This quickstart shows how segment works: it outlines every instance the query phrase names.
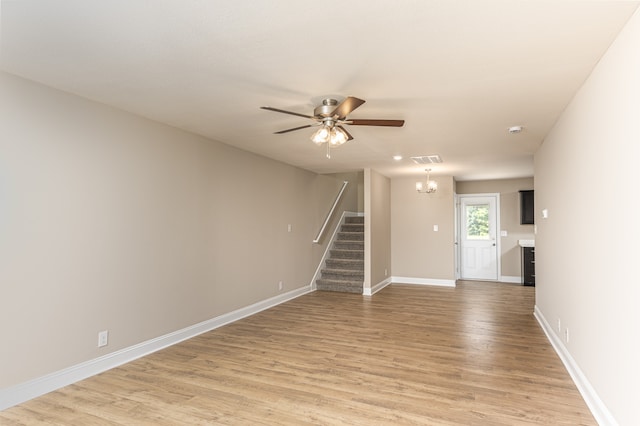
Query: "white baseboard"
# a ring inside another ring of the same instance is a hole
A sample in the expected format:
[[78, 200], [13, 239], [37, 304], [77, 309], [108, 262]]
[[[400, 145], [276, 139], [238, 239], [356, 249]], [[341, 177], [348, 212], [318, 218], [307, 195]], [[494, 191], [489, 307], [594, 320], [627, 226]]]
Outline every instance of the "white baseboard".
[[499, 282], [509, 283], [522, 284], [522, 277], [520, 276], [503, 276], [505, 275], [501, 276]]
[[555, 333], [538, 307], [534, 306], [534, 315], [546, 335], [552, 346], [560, 358], [586, 403], [591, 412], [599, 425], [615, 426], [619, 424], [599, 397], [594, 389], [569, 352], [560, 338]]
[[364, 288], [363, 291], [363, 295], [367, 296], [371, 296], [376, 293], [378, 292], [393, 282], [392, 281], [390, 277], [386, 279], [377, 284], [370, 288]]
[[425, 278], [403, 277], [394, 276], [390, 278], [392, 283], [403, 284], [426, 285], [434, 286], [438, 286], [455, 287], [456, 285], [455, 280], [448, 280]]
[[313, 291], [312, 286], [305, 286], [273, 297], [171, 333], [114, 352], [17, 385], [6, 388], [0, 390], [0, 411], [87, 378], [124, 364], [167, 347], [241, 319]]

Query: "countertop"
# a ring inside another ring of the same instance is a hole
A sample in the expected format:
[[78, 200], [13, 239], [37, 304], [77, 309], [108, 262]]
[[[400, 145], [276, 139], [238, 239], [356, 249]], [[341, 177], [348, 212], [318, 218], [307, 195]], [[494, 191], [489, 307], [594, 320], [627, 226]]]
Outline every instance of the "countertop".
[[522, 240], [518, 240], [518, 242], [519, 246], [524, 247], [535, 247], [535, 240], [528, 240], [520, 239]]

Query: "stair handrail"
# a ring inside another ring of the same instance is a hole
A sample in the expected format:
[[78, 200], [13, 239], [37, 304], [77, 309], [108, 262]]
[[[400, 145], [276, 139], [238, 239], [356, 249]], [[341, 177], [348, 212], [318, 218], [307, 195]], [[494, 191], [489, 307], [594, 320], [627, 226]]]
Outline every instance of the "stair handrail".
[[331, 219], [336, 208], [339, 203], [344, 192], [349, 182], [344, 180], [342, 186], [338, 193], [334, 202], [325, 219], [323, 224], [316, 237], [313, 241], [313, 243], [318, 244], [327, 226]]

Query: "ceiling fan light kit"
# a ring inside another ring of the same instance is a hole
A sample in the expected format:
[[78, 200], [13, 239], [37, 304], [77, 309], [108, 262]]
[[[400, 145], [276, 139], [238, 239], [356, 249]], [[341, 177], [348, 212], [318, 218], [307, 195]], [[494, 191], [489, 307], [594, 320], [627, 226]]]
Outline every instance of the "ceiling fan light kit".
[[342, 129], [338, 128], [333, 128], [331, 132], [331, 134], [329, 142], [332, 146], [339, 146], [347, 142], [348, 138], [344, 131]]
[[348, 137], [346, 133], [341, 128], [337, 127], [333, 127], [323, 126], [314, 133], [310, 138], [313, 142], [319, 145], [326, 143], [330, 143], [331, 145], [336, 147], [341, 145], [348, 141]]
[[331, 136], [331, 134], [329, 130], [325, 127], [322, 127], [315, 132], [314, 132], [310, 138], [313, 142], [319, 145], [320, 145], [329, 141]]
[[321, 105], [315, 108], [312, 116], [284, 110], [267, 106], [260, 107], [262, 109], [303, 117], [315, 121], [315, 123], [275, 132], [275, 134], [280, 134], [320, 125], [320, 128], [311, 135], [310, 139], [318, 145], [327, 144], [327, 158], [330, 158], [330, 149], [338, 147], [342, 145], [353, 138], [349, 132], [342, 126], [347, 125], [357, 125], [399, 127], [404, 126], [404, 120], [355, 119], [348, 119], [347, 116], [354, 110], [363, 104], [364, 100], [350, 96], [346, 98], [339, 104], [337, 100], [330, 98], [324, 99]]

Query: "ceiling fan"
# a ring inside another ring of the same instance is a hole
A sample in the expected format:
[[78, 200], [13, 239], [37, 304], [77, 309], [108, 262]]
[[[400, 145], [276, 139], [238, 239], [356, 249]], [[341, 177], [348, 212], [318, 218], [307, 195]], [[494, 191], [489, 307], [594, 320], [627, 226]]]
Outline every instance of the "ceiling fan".
[[259, 107], [263, 109], [298, 116], [310, 119], [314, 121], [313, 123], [276, 132], [274, 134], [282, 134], [310, 127], [318, 126], [321, 127], [312, 134], [311, 140], [318, 145], [327, 144], [327, 158], [330, 158], [330, 148], [340, 146], [346, 142], [353, 139], [352, 135], [342, 126], [347, 125], [385, 126], [390, 127], [402, 127], [404, 124], [404, 120], [364, 119], [349, 119], [347, 116], [353, 111], [364, 103], [364, 100], [352, 96], [345, 98], [339, 105], [337, 100], [330, 98], [324, 99], [321, 105], [314, 109], [313, 115], [308, 115], [284, 110], [267, 106]]

